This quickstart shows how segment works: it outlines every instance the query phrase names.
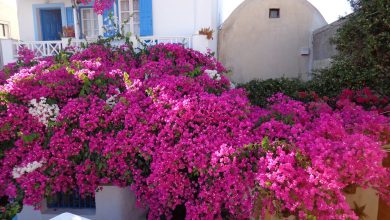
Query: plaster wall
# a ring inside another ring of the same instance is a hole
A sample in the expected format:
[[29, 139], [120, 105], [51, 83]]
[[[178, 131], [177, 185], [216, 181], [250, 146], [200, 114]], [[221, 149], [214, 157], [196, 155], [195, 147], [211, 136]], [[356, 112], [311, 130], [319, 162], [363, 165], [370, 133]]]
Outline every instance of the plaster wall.
[[153, 0], [153, 35], [158, 36], [190, 36], [194, 33], [195, 29], [195, 0]]
[[209, 27], [215, 31], [214, 36], [214, 40], [207, 42], [207, 47], [213, 51], [217, 51], [217, 31], [220, 19], [219, 13], [220, 7], [220, 0], [153, 0], [153, 36], [189, 36], [196, 35], [201, 28], [207, 28]]
[[356, 193], [352, 194], [347, 194], [346, 197], [348, 203], [352, 209], [355, 208], [355, 202], [358, 207], [360, 207], [365, 206], [364, 211], [364, 213], [368, 216], [364, 219], [369, 220], [377, 220], [378, 213], [379, 199], [377, 193], [374, 189], [370, 188], [367, 189], [357, 188]]
[[15, 39], [19, 39], [19, 29], [17, 13], [17, 8], [16, 3], [15, 1], [5, 0], [0, 0], [0, 21], [1, 23], [5, 23], [9, 25], [9, 38]]
[[[320, 12], [306, 0], [246, 0], [238, 7], [224, 23], [219, 33], [218, 52], [218, 56], [220, 60], [228, 69], [232, 70], [231, 79], [236, 82], [247, 82], [253, 79], [262, 79], [284, 77], [301, 77], [305, 79], [310, 70], [310, 54], [301, 55], [301, 51], [305, 51], [310, 50], [313, 31], [327, 24]], [[280, 18], [269, 18], [269, 9], [276, 8], [280, 9]]]
[[313, 47], [312, 45], [313, 53], [313, 57], [312, 55], [313, 63], [312, 68], [313, 70], [326, 68], [331, 65], [332, 57], [338, 54], [337, 50], [335, 45], [331, 43], [331, 39], [337, 34], [337, 30], [344, 24], [347, 18], [345, 18], [340, 20], [320, 28], [314, 31], [313, 36]]

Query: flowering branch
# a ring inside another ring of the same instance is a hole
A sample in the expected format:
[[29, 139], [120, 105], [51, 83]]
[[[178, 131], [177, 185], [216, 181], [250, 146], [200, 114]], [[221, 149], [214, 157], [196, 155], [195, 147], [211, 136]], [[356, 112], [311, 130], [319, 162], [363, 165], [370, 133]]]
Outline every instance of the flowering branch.
[[[93, 4], [94, 11], [99, 14], [103, 14], [104, 11], [110, 9], [112, 6], [114, 2], [114, 0], [95, 0]], [[92, 0], [72, 0], [72, 2], [73, 6], [77, 8], [78, 5], [80, 4], [87, 5], [94, 1]]]

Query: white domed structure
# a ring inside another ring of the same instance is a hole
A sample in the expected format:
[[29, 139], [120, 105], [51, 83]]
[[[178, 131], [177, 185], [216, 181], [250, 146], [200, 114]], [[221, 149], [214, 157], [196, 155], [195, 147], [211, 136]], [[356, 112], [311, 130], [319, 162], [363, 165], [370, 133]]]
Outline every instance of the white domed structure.
[[232, 70], [231, 80], [242, 83], [255, 79], [264, 79], [282, 77], [300, 77], [305, 78], [310, 69], [311, 41], [313, 31], [327, 24], [324, 18], [318, 10], [306, 0], [246, 0], [236, 9], [224, 23], [219, 33], [218, 52], [219, 59], [228, 68]]

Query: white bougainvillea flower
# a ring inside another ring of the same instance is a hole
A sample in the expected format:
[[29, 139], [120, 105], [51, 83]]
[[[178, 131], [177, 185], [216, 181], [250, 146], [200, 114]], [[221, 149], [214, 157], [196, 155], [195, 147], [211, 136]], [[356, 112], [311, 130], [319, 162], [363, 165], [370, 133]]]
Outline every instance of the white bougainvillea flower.
[[35, 117], [37, 117], [39, 121], [47, 126], [48, 126], [49, 121], [55, 121], [59, 113], [59, 108], [57, 104], [53, 104], [51, 105], [46, 102], [48, 100], [44, 97], [41, 97], [39, 102], [35, 99], [30, 100], [30, 104], [29, 113]]
[[210, 78], [213, 79], [217, 80], [217, 81], [221, 80], [221, 75], [219, 74], [217, 70], [205, 70], [205, 74], [206, 72]]
[[108, 105], [112, 108], [117, 104], [117, 98], [120, 93], [120, 92], [119, 88], [116, 88], [115, 90], [117, 94], [110, 96], [107, 98], [106, 103]]
[[36, 161], [29, 163], [24, 166], [18, 166], [14, 167], [13, 172], [12, 170], [12, 175], [14, 179], [20, 178], [23, 175], [27, 173], [30, 173], [39, 168], [43, 166], [44, 161], [43, 160], [41, 161]]

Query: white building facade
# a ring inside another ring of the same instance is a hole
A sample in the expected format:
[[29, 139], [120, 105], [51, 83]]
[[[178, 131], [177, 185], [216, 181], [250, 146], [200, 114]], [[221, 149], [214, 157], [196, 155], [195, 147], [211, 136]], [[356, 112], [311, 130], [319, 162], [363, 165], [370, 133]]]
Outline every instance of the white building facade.
[[55, 38], [59, 40], [60, 36], [58, 35], [59, 29], [56, 30], [46, 26], [50, 24], [61, 27], [68, 26], [73, 26], [78, 33], [75, 38], [91, 37], [91, 38], [104, 33], [103, 25], [106, 24], [109, 13], [111, 13], [120, 20], [122, 24], [126, 21], [125, 31], [141, 36], [191, 36], [200, 29], [206, 27], [212, 27], [215, 31], [217, 27], [219, 9], [218, 0], [115, 0], [111, 9], [105, 11], [102, 16], [97, 14], [92, 10], [92, 4], [86, 5], [78, 4], [77, 8], [73, 7], [75, 1], [71, 0], [17, 0], [18, 10], [18, 15], [20, 23], [20, 39], [24, 41], [54, 40], [48, 35], [53, 34]]
[[[2, 56], [1, 57], [1, 52], [8, 49], [7, 46], [7, 42], [12, 42], [12, 39], [19, 39], [17, 9], [16, 2], [8, 0], [0, 0], [0, 69], [1, 69], [4, 63], [8, 63], [9, 61], [8, 60], [4, 60]], [[3, 43], [4, 41], [4, 45], [3, 47]]]
[[[146, 41], [156, 43], [164, 42], [177, 43], [185, 42], [186, 46], [205, 52], [210, 49], [216, 53], [217, 47], [217, 30], [219, 26], [219, 16], [221, 0], [114, 0], [112, 6], [101, 15], [93, 11], [93, 2], [88, 5], [78, 4], [76, 0], [16, 0], [19, 25], [20, 42], [14, 43], [12, 55], [8, 48], [2, 51], [2, 56], [9, 62], [15, 59], [15, 50], [18, 46], [23, 45], [35, 51], [37, 56], [47, 56], [54, 55], [64, 47], [65, 41], [61, 42], [62, 37], [72, 37], [76, 46], [79, 41], [95, 39], [99, 36], [108, 37], [114, 33], [106, 30], [112, 27], [112, 20], [119, 26], [123, 26], [123, 34], [132, 36], [135, 41], [135, 35]], [[209, 28], [214, 30], [214, 38], [209, 40], [205, 36], [197, 34], [201, 28]]]

